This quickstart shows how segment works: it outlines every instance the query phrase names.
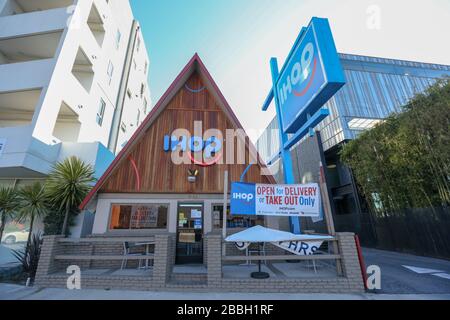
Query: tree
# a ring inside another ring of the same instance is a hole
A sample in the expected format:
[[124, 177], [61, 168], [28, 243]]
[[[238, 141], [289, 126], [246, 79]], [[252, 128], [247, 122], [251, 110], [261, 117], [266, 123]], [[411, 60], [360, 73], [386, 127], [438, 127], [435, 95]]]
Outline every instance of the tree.
[[12, 216], [15, 211], [17, 210], [18, 202], [17, 192], [13, 188], [7, 187], [2, 187], [0, 190], [0, 241], [2, 238], [7, 219]]
[[62, 236], [66, 234], [70, 211], [78, 207], [90, 190], [93, 182], [95, 182], [94, 171], [91, 165], [88, 165], [78, 158], [73, 156], [66, 159], [62, 162], [57, 163], [50, 174], [47, 181], [47, 193], [53, 205], [60, 210], [64, 212], [64, 220], [61, 232]]
[[434, 84], [423, 94], [416, 95], [408, 104], [403, 107], [404, 112], [392, 115], [376, 127], [363, 133], [345, 145], [341, 152], [341, 160], [352, 169], [361, 190], [365, 197], [377, 214], [384, 215], [392, 215], [406, 208], [422, 208], [445, 207], [450, 205], [450, 88], [450, 79], [445, 79]]
[[30, 223], [29, 232], [26, 246], [24, 256], [27, 257], [31, 239], [31, 236], [33, 232], [33, 225], [36, 218], [43, 218], [48, 211], [48, 202], [45, 193], [44, 187], [38, 181], [32, 185], [23, 187], [19, 190], [18, 194], [19, 204], [19, 211], [18, 220], [23, 222], [29, 219]]

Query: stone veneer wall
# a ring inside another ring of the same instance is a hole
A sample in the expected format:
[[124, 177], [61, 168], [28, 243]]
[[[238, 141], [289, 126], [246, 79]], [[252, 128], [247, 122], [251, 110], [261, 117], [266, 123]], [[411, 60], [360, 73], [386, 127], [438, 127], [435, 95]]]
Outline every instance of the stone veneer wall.
[[[155, 251], [153, 272], [152, 276], [106, 276], [82, 275], [81, 288], [107, 288], [141, 290], [211, 291], [250, 292], [335, 293], [359, 293], [364, 291], [363, 282], [353, 233], [337, 233], [337, 238], [343, 275], [329, 278], [296, 278], [279, 279], [271, 278], [262, 280], [252, 279], [235, 279], [223, 278], [222, 269], [222, 238], [220, 234], [209, 233], [205, 238], [205, 260], [207, 267], [206, 284], [201, 285], [189, 284], [178, 285], [171, 283], [172, 268], [175, 261], [175, 249], [176, 241], [175, 234], [168, 233], [155, 235]], [[77, 249], [59, 241], [60, 236], [46, 236], [44, 241], [35, 282], [36, 286], [49, 287], [65, 287], [68, 275], [63, 274], [66, 263], [54, 260], [55, 255], [66, 253], [70, 250], [74, 253], [81, 248], [86, 255], [93, 248], [87, 244]], [[108, 250], [113, 248], [103, 248], [95, 242], [95, 253], [111, 254]], [[227, 251], [227, 255], [235, 254]], [[100, 265], [90, 264], [91, 267]]]

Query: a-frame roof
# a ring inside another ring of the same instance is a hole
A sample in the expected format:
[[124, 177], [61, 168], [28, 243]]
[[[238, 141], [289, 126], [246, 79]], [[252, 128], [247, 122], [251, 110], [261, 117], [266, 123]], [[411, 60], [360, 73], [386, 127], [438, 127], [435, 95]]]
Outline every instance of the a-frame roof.
[[[132, 151], [133, 147], [144, 135], [146, 131], [158, 117], [165, 108], [194, 72], [197, 72], [208, 90], [218, 102], [224, 112], [236, 128], [244, 130], [242, 126], [215, 82], [203, 63], [197, 52], [190, 60], [166, 91], [124, 147], [107, 169], [80, 205], [80, 209], [85, 209], [86, 207], [111, 175], [122, 160], [127, 158], [128, 154]], [[256, 149], [250, 140], [246, 139], [247, 148], [253, 150], [254, 154], [257, 154]], [[266, 176], [271, 183], [276, 183], [272, 175]], [[259, 166], [264, 167], [266, 166], [258, 156]]]

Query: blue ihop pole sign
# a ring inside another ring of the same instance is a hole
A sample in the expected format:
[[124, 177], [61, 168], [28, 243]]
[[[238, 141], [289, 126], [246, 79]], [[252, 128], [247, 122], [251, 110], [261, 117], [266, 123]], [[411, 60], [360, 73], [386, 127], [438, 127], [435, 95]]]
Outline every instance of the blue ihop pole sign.
[[[325, 118], [329, 115], [329, 110], [321, 107], [345, 84], [345, 79], [328, 20], [314, 17], [306, 28], [302, 29], [281, 70], [278, 69], [277, 58], [272, 58], [270, 62], [273, 86], [262, 108], [265, 112], [274, 98], [280, 132], [281, 149], [280, 154], [282, 159], [285, 183], [290, 184], [295, 183], [290, 148], [308, 133]], [[290, 217], [291, 231], [295, 233], [300, 233], [300, 222], [298, 217]], [[292, 134], [291, 138], [287, 134]]]

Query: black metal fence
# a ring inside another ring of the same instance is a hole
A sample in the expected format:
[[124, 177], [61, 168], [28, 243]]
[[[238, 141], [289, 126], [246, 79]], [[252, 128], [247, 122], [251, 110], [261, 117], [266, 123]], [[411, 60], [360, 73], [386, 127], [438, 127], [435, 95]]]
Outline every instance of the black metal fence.
[[359, 234], [363, 245], [389, 250], [398, 251], [420, 255], [450, 259], [450, 207], [436, 207], [438, 208], [409, 209], [383, 216], [372, 213], [363, 213], [361, 216], [361, 222]]

